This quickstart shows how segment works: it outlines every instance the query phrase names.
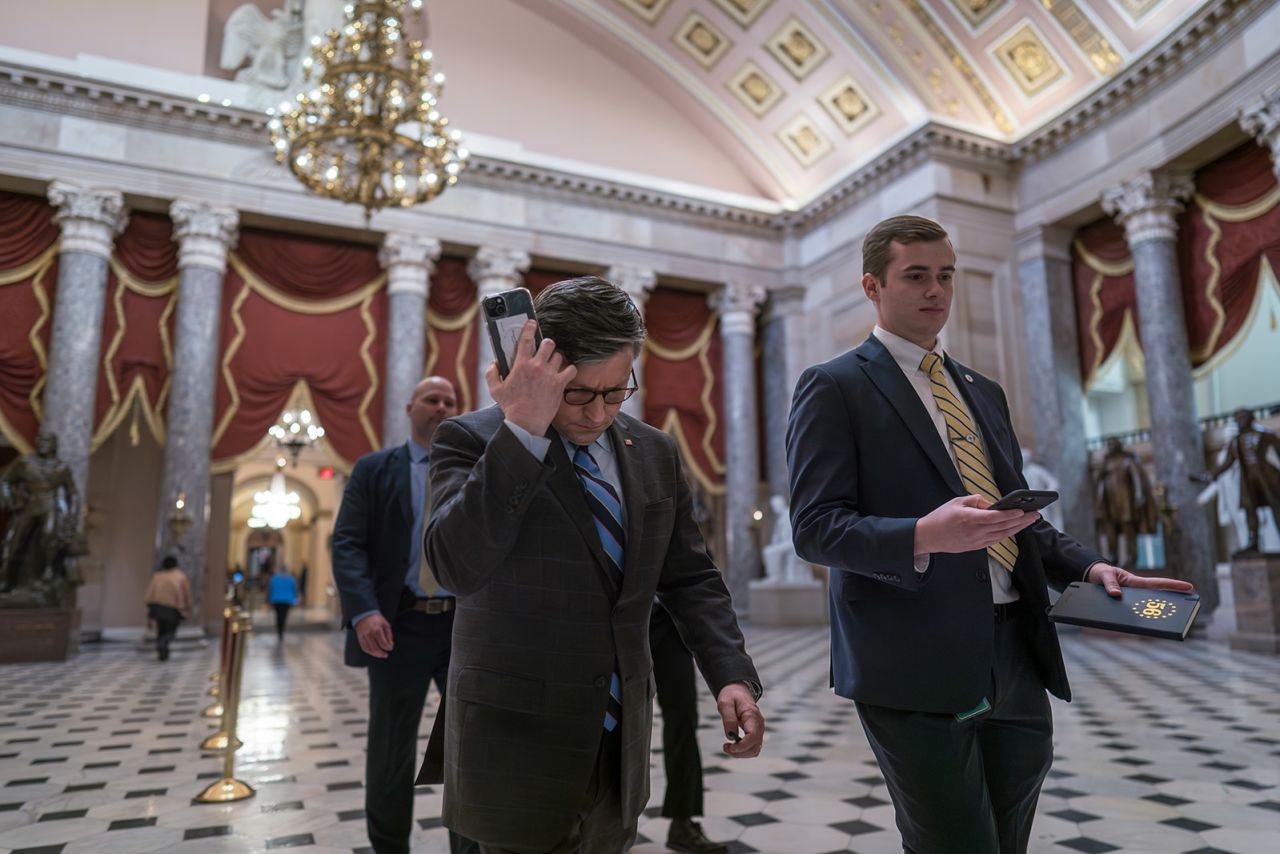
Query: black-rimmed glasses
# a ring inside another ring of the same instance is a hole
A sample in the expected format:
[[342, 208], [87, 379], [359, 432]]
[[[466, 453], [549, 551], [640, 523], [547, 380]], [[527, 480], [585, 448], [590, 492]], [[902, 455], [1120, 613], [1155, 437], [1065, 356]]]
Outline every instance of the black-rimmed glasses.
[[566, 403], [577, 406], [584, 406], [593, 402], [597, 396], [603, 397], [605, 403], [613, 405], [621, 404], [632, 396], [638, 389], [633, 369], [630, 375], [631, 385], [627, 387], [597, 390], [578, 388], [566, 388], [563, 393], [563, 398]]

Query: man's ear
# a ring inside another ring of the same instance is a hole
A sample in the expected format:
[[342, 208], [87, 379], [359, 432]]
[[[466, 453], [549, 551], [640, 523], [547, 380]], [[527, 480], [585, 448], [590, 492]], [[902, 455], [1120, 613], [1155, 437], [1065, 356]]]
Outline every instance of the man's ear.
[[873, 302], [878, 303], [880, 283], [878, 279], [870, 273], [865, 273], [860, 281], [865, 294]]

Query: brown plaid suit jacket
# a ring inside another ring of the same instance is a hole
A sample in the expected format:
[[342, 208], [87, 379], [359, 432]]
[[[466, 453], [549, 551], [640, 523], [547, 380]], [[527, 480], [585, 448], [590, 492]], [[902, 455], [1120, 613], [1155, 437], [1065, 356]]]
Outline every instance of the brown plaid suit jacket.
[[652, 686], [648, 629], [655, 593], [673, 617], [713, 692], [734, 681], [760, 681], [746, 650], [727, 588], [708, 555], [691, 511], [691, 497], [672, 438], [622, 414], [609, 430], [619, 463], [627, 528], [625, 571], [620, 587], [606, 572], [604, 556], [577, 477], [556, 433], [544, 461], [534, 458], [504, 424], [500, 408], [493, 407], [445, 421], [433, 437], [430, 474], [434, 506], [426, 537], [427, 554], [443, 585], [458, 596], [447, 698], [444, 744], [444, 824], [486, 845], [519, 850], [546, 850], [566, 836], [595, 768], [611, 672], [617, 659], [623, 684], [621, 795], [624, 815], [637, 818], [648, 800]]

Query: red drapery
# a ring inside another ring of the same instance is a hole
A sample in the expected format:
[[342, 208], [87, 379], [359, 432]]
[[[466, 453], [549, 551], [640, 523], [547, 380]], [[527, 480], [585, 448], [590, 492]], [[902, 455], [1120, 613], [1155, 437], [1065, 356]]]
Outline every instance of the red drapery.
[[722, 355], [717, 316], [711, 311], [705, 295], [659, 286], [650, 295], [645, 311], [649, 337], [644, 356], [645, 421], [675, 435], [691, 473], [711, 494], [722, 494], [724, 487], [724, 456], [722, 372]]
[[439, 375], [453, 382], [458, 398], [459, 411], [466, 412], [475, 407], [478, 354], [477, 288], [466, 272], [467, 258], [445, 257], [439, 260], [432, 277], [427, 309], [424, 376]]
[[1137, 317], [1136, 294], [1133, 266], [1124, 229], [1107, 217], [1083, 228], [1078, 232], [1072, 248], [1073, 269], [1082, 375], [1087, 388], [1098, 369], [1116, 347], [1127, 322], [1133, 324], [1133, 332], [1137, 335]]
[[381, 378], [385, 357], [386, 293], [375, 247], [244, 228], [237, 250], [231, 254], [224, 288], [220, 335], [222, 353], [215, 402], [214, 465], [225, 470], [260, 443], [299, 385], [305, 386], [313, 411], [326, 432], [325, 440], [344, 466], [379, 446], [383, 408]]
[[1244, 328], [1257, 299], [1261, 263], [1265, 257], [1275, 270], [1280, 270], [1280, 192], [1268, 150], [1248, 142], [1196, 174], [1196, 195], [1179, 222], [1180, 260], [1188, 333], [1193, 365], [1202, 365], [1229, 345]]
[[[164, 409], [172, 366], [172, 348], [178, 272], [178, 245], [172, 238], [172, 221], [164, 215], [132, 211], [128, 225], [117, 240], [108, 273], [107, 300], [102, 330], [101, 361], [95, 405], [95, 448], [132, 415], [145, 421], [158, 442], [163, 441]], [[136, 429], [137, 420], [131, 420], [130, 430]]]
[[44, 385], [57, 272], [56, 246], [60, 232], [53, 221], [54, 209], [44, 198], [0, 191], [0, 358], [0, 431], [10, 443], [24, 453], [30, 451], [41, 420], [40, 396]]

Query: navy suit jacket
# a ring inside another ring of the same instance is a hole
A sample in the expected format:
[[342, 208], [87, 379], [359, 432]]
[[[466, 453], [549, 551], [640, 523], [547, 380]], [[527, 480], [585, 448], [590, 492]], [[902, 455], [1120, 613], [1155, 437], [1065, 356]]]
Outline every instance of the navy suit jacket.
[[[956, 713], [972, 709], [990, 692], [994, 629], [991, 585], [986, 550], [934, 554], [927, 572], [914, 570], [914, 533], [917, 520], [949, 500], [967, 494], [954, 463], [916, 391], [882, 343], [872, 335], [862, 346], [803, 372], [795, 392], [787, 437], [794, 547], [802, 558], [831, 568], [830, 594], [832, 681], [837, 694], [860, 702], [912, 711]], [[1070, 694], [1056, 633], [1047, 616], [1049, 583], [1060, 589], [1079, 579], [1100, 556], [1040, 520], [1016, 536], [1020, 552], [1012, 580], [1030, 614], [1026, 639], [1041, 683], [1056, 696], [1069, 700]], [[1027, 487], [1005, 397], [999, 385], [947, 357], [946, 366], [979, 425], [1000, 493]]]
[[[351, 629], [352, 617], [376, 609], [390, 622], [394, 622], [405, 586], [406, 564], [414, 523], [411, 492], [409, 452], [406, 443], [366, 455], [358, 460], [347, 482], [334, 531], [332, 549], [333, 571], [341, 602], [344, 627]], [[355, 632], [350, 630], [346, 639], [344, 662], [352, 666], [367, 666], [371, 658], [359, 648]]]

